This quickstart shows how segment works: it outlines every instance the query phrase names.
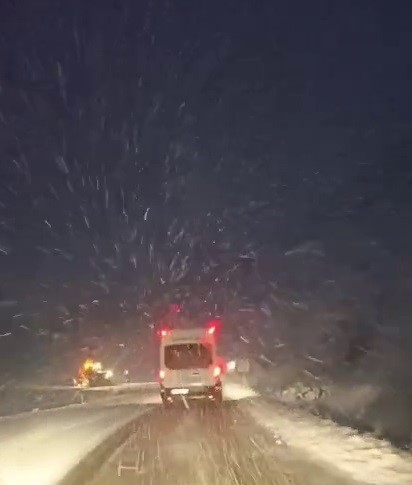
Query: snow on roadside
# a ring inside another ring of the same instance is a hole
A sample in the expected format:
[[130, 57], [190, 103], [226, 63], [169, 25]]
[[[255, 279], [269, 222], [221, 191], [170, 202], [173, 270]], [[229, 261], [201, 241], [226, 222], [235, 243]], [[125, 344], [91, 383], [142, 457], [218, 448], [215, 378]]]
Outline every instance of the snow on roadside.
[[385, 441], [377, 439], [367, 435], [361, 435], [351, 428], [341, 427], [329, 420], [325, 420], [296, 409], [290, 410], [281, 404], [258, 401], [250, 401], [246, 407], [257, 423], [276, 433], [287, 445], [303, 451], [313, 459], [317, 461], [321, 460], [339, 469], [359, 482], [376, 485], [412, 485], [412, 454], [398, 450]]
[[45, 411], [40, 415], [36, 414], [14, 417], [0, 422], [0, 440], [2, 444], [0, 448], [0, 485], [21, 485], [29, 483], [33, 485], [53, 485], [57, 483], [91, 451], [109, 436], [124, 425], [148, 411], [148, 408], [139, 407], [134, 404], [101, 408], [65, 408], [57, 410]]

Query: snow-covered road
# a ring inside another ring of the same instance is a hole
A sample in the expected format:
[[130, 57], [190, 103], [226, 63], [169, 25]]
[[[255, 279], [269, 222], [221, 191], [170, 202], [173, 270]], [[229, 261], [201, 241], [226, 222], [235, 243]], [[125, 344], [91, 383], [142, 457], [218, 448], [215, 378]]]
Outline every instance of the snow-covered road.
[[353, 485], [357, 483], [332, 467], [322, 463], [311, 462], [300, 451], [290, 448], [273, 433], [258, 425], [248, 412], [247, 401], [226, 401], [221, 410], [193, 405], [188, 412], [183, 409], [166, 412], [158, 408], [144, 417], [126, 442], [114, 453], [106, 461], [92, 481], [92, 485], [131, 484], [147, 485], [151, 484], [166, 485], [176, 484], [183, 485], [249, 485]]
[[[222, 411], [191, 405], [189, 410], [181, 409], [165, 412], [161, 407], [157, 390], [150, 388], [125, 394], [113, 395], [101, 401], [0, 419], [0, 485], [23, 484], [50, 485], [58, 482], [102, 441], [128, 422], [135, 422], [130, 429], [130, 439], [101, 464], [94, 478], [94, 485], [135, 483], [182, 484], [251, 484], [354, 485], [364, 484], [387, 485], [406, 485], [412, 483], [412, 458], [410, 454], [398, 451], [386, 443], [369, 437], [356, 435], [349, 430], [258, 396], [249, 388], [238, 383], [227, 382], [224, 405]], [[137, 462], [137, 472], [121, 468]]]
[[132, 404], [123, 405], [91, 406], [74, 406], [35, 413], [0, 419], [0, 485], [21, 485], [25, 484], [40, 485], [50, 485], [55, 483], [59, 480], [88, 453], [116, 429], [143, 412], [147, 411], [147, 407], [138, 407]]

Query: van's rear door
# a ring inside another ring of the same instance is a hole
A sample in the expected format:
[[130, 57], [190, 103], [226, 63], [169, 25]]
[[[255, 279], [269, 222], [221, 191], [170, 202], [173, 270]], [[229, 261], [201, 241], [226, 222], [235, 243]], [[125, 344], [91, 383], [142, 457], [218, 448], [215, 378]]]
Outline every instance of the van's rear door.
[[164, 359], [165, 371], [164, 386], [168, 388], [177, 387], [209, 386], [213, 385], [213, 350], [211, 344], [200, 342], [192, 342], [188, 343], [175, 343], [165, 346], [164, 351]]

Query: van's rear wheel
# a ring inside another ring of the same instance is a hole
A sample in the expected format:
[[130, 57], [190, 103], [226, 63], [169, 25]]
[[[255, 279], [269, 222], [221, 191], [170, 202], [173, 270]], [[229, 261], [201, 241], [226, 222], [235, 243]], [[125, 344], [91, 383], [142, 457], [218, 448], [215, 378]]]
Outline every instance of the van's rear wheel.
[[218, 389], [220, 390], [215, 390], [213, 394], [213, 399], [214, 403], [218, 406], [221, 406], [223, 401], [222, 389]]
[[162, 403], [165, 410], [166, 408], [167, 410], [172, 408], [173, 404], [174, 403], [170, 402], [164, 394], [161, 394]]

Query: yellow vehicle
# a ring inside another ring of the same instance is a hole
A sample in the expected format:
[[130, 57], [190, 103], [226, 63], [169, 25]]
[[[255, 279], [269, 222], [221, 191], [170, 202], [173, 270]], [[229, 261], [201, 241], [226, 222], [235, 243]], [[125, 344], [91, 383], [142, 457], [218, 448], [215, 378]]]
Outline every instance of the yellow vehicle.
[[104, 370], [101, 363], [90, 358], [88, 358], [79, 369], [77, 377], [75, 380], [75, 385], [82, 387], [92, 387], [112, 385], [113, 384], [111, 380], [113, 376], [113, 372], [110, 370]]

